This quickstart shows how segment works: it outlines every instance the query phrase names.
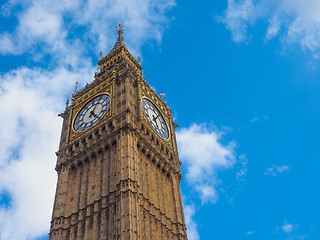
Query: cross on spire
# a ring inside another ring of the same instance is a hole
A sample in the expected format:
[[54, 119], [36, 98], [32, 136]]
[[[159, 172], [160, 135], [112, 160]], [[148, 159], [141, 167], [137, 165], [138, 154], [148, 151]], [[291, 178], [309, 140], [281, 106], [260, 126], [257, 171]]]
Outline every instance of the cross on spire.
[[116, 30], [118, 34], [118, 37], [116, 42], [114, 46], [111, 51], [112, 52], [119, 50], [121, 47], [125, 47], [124, 40], [122, 35], [123, 31], [124, 31], [123, 26], [120, 22], [119, 25], [115, 28], [118, 30]]
[[75, 91], [74, 89], [73, 94], [76, 94], [77, 93], [77, 89], [79, 85], [77, 81], [74, 85], [75, 87]]
[[162, 96], [163, 100], [165, 95], [166, 95], [162, 90], [160, 95]]
[[122, 23], [119, 23], [119, 24], [116, 28], [118, 29], [117, 32], [119, 35], [120, 37], [123, 32], [123, 28], [124, 26], [120, 24]]

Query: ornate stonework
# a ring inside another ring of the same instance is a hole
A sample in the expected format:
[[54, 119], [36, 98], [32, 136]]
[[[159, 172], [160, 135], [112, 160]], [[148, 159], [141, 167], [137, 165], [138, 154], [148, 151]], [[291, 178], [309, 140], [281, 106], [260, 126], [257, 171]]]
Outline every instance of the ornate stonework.
[[[58, 174], [58, 180], [50, 230], [49, 239], [56, 240], [90, 239], [94, 240], [117, 239], [125, 240], [138, 239], [166, 239], [170, 240], [187, 239], [180, 189], [181, 174], [175, 134], [175, 126], [170, 109], [148, 84], [142, 75], [142, 67], [129, 52], [124, 43], [122, 35], [123, 31], [120, 25], [116, 44], [110, 52], [98, 61], [98, 71], [93, 82], [80, 91], [74, 93], [71, 104], [67, 103], [65, 112], [59, 115], [63, 117], [63, 124], [59, 149], [57, 156], [56, 170]], [[98, 100], [100, 95], [107, 95], [111, 99], [109, 107], [98, 120], [92, 120], [97, 122], [84, 131], [76, 131], [74, 127], [76, 117], [86, 105], [88, 109], [85, 117], [87, 122], [98, 117], [100, 106]], [[149, 110], [150, 116], [145, 114], [142, 104], [142, 98], [147, 98], [152, 104]], [[162, 127], [166, 127], [170, 135], [167, 139], [158, 134]], [[96, 105], [87, 105], [91, 100], [98, 99]]]

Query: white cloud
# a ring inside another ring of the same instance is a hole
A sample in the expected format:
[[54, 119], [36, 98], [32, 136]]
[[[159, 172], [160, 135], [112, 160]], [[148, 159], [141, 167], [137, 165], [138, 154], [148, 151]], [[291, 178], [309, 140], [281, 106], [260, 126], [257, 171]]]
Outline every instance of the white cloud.
[[15, 48], [14, 44], [11, 39], [11, 35], [7, 33], [3, 33], [5, 34], [0, 35], [0, 52], [6, 54], [11, 53], [12, 49], [13, 49]]
[[193, 206], [184, 204], [185, 222], [186, 222], [188, 239], [191, 240], [199, 240], [200, 238], [197, 229], [197, 225], [193, 218], [194, 218], [195, 212], [195, 207]]
[[257, 21], [268, 21], [269, 24], [265, 30], [265, 40], [269, 40], [278, 36], [282, 43], [291, 44], [298, 44], [304, 49], [310, 50], [314, 58], [320, 58], [320, 2], [316, 0], [261, 0], [254, 1], [250, 0], [228, 0], [228, 6], [223, 15], [223, 16], [217, 18], [225, 24], [227, 29], [231, 31], [234, 41], [239, 42], [244, 42], [248, 40], [248, 28], [253, 27]]
[[294, 227], [292, 223], [285, 223], [282, 227], [283, 232], [288, 233], [292, 232], [292, 231]]
[[[305, 239], [309, 236], [305, 234], [304, 234], [299, 230], [299, 226], [298, 224], [294, 224], [285, 220], [282, 226], [277, 226], [273, 232], [273, 234], [282, 234], [280, 235], [287, 237], [284, 239], [289, 240], [294, 240], [292, 239], [303, 240]], [[280, 233], [279, 231], [280, 229]]]
[[[202, 204], [209, 203], [209, 202], [215, 204], [219, 198], [217, 189], [221, 181], [217, 178], [218, 171], [220, 171], [232, 168], [236, 162], [236, 152], [235, 154], [236, 143], [232, 141], [226, 144], [222, 144], [222, 138], [225, 133], [231, 129], [227, 128], [223, 128], [224, 131], [218, 130], [215, 126], [204, 124], [194, 124], [187, 128], [181, 128], [176, 132], [177, 136], [178, 146], [180, 158], [186, 171], [184, 176], [190, 187], [198, 193]], [[196, 240], [200, 239], [197, 229], [197, 225], [194, 220], [195, 212], [195, 207], [191, 204], [184, 204], [184, 208], [188, 237], [191, 240]], [[236, 174], [237, 180], [243, 180], [247, 172], [247, 167], [248, 161], [245, 154], [239, 156], [241, 167], [240, 171]], [[218, 191], [222, 192], [225, 190], [221, 189]]]
[[273, 165], [273, 166], [265, 170], [264, 175], [275, 176], [279, 174], [279, 173], [283, 173], [283, 172], [291, 170], [290, 169], [290, 167], [286, 165], [281, 166], [277, 166]]
[[266, 34], [266, 40], [270, 40], [271, 39], [278, 35], [278, 34], [280, 30], [281, 25], [281, 21], [280, 21], [278, 16], [274, 16], [270, 19], [269, 20], [269, 24]]
[[[283, 232], [287, 233], [291, 233], [299, 227], [297, 224], [295, 224], [288, 222], [285, 220], [283, 226], [281, 228]], [[302, 236], [298, 236], [297, 239], [304, 239], [305, 237], [305, 235], [300, 235]]]
[[249, 231], [248, 230], [247, 235], [251, 235], [255, 232], [252, 231]]
[[240, 42], [248, 40], [247, 39], [247, 32], [248, 24], [250, 21], [252, 17], [254, 5], [252, 1], [253, 0], [243, 0], [239, 2], [237, 2], [234, 0], [228, 0], [228, 7], [224, 14], [224, 17], [218, 17], [218, 20], [223, 23], [226, 24], [227, 29], [231, 30], [233, 40], [236, 42]]
[[[13, 32], [0, 32], [0, 53], [5, 54], [13, 54], [18, 55], [32, 50], [36, 48], [41, 44], [43, 48], [42, 54], [50, 54], [60, 58], [61, 62], [66, 56], [69, 60], [64, 63], [69, 64], [70, 57], [77, 53], [71, 60], [79, 59], [79, 52], [83, 54], [89, 46], [92, 51], [109, 50], [114, 42], [113, 38], [110, 42], [110, 36], [114, 35], [115, 27], [120, 21], [125, 27], [129, 45], [133, 47], [134, 51], [139, 51], [143, 42], [155, 39], [161, 42], [161, 37], [168, 20], [165, 14], [176, 4], [174, 0], [148, 1], [150, 0], [126, 0], [96, 1], [98, 0], [85, 1], [43, 0], [40, 2], [36, 0], [12, 0], [2, 6], [2, 15], [7, 17], [17, 14], [13, 9], [15, 5], [23, 5], [24, 9], [18, 15], [18, 24], [16, 28]], [[71, 32], [78, 31], [82, 31], [76, 36]]]
[[269, 120], [269, 116], [264, 116], [262, 117], [255, 117], [249, 121], [252, 123], [257, 122], [264, 120]]
[[90, 77], [86, 69], [73, 73], [69, 72], [65, 69], [59, 68], [52, 72], [36, 69], [22, 68], [0, 76], [0, 103], [0, 111], [4, 117], [1, 120], [2, 130], [0, 136], [0, 187], [0, 194], [4, 192], [9, 194], [12, 200], [9, 207], [0, 206], [0, 239], [4, 240], [8, 239], [12, 240], [19, 239], [34, 238], [48, 232], [55, 190], [56, 176], [54, 169], [56, 158], [54, 153], [58, 148], [61, 126], [61, 119], [56, 115], [64, 108], [65, 94], [70, 92], [74, 81], [81, 78]]
[[[88, 55], [88, 51], [110, 50], [116, 39], [115, 26], [120, 20], [126, 28], [126, 43], [138, 51], [144, 42], [150, 40], [161, 41], [161, 36], [168, 21], [166, 14], [175, 4], [174, 0], [151, 1], [147, 0], [121, 1], [90, 1], [10, 0], [0, 8], [3, 17], [16, 17], [17, 25], [10, 33], [0, 29], [0, 54], [6, 54], [17, 55], [26, 53], [36, 61], [42, 61], [44, 55], [49, 55], [51, 60], [45, 63], [49, 70], [22, 67], [0, 76], [0, 106], [2, 130], [0, 132], [0, 196], [4, 193], [10, 196], [11, 201], [8, 206], [0, 205], [0, 240], [15, 240], [34, 239], [48, 232], [52, 210], [56, 181], [56, 174], [54, 170], [56, 159], [54, 152], [57, 151], [61, 128], [61, 119], [56, 115], [64, 110], [65, 101], [70, 95], [74, 84], [77, 80], [82, 86], [93, 79], [95, 68], [92, 64], [92, 60]], [[80, 33], [74, 35], [75, 30]]]
[[230, 142], [226, 145], [222, 145], [220, 142], [223, 133], [216, 129], [210, 129], [207, 125], [203, 124], [198, 125], [194, 124], [188, 128], [183, 128], [177, 131], [177, 137], [180, 155], [180, 156], [187, 170], [186, 174], [186, 178], [189, 184], [191, 184], [199, 194], [203, 203], [209, 202], [216, 203], [218, 196], [215, 188], [219, 181], [218, 181], [216, 176], [217, 170], [226, 169], [232, 167], [236, 160], [234, 150], [236, 145], [234, 142]]
[[218, 197], [216, 189], [212, 186], [204, 184], [202, 185], [197, 185], [195, 189], [200, 193], [201, 197], [203, 203], [209, 202], [216, 203], [218, 199]]

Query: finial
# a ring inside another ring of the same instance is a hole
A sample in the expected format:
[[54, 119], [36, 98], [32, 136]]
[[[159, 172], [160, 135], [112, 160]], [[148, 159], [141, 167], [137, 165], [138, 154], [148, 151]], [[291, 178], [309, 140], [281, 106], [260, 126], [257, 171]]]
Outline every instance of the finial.
[[73, 91], [73, 95], [77, 93], [77, 89], [79, 85], [78, 86], [78, 82], [76, 82], [74, 86], [75, 86], [75, 90]]
[[117, 33], [119, 34], [120, 37], [123, 32], [123, 28], [124, 26], [120, 24], [122, 23], [119, 23], [119, 25], [117, 27], [118, 31], [117, 29]]
[[166, 95], [162, 90], [161, 92], [160, 96], [161, 94], [163, 101], [164, 99], [165, 94]]
[[139, 57], [138, 55], [138, 61], [140, 64], [141, 59], [140, 55]]
[[99, 60], [103, 59], [102, 58], [103, 53], [104, 52], [100, 51], [99, 56]]

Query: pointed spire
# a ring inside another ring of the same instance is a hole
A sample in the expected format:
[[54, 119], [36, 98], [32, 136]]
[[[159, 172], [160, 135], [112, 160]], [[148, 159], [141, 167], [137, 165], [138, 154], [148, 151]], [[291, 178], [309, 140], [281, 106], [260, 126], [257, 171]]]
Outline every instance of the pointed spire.
[[106, 56], [99, 58], [97, 69], [98, 74], [99, 73], [103, 72], [105, 68], [109, 69], [111, 68], [109, 60], [119, 53], [126, 55], [126, 57], [125, 58], [133, 64], [136, 72], [139, 73], [140, 70], [142, 70], [141, 63], [136, 60], [131, 54], [125, 45], [123, 36], [122, 35], [124, 31], [123, 27], [120, 23], [117, 27], [117, 31], [118, 35], [116, 42], [111, 50]]
[[114, 46], [111, 51], [112, 53], [112, 51], [116, 51], [118, 49], [123, 46], [125, 46], [124, 41], [122, 34], [124, 30], [123, 28], [123, 24], [122, 26], [120, 22], [118, 26], [117, 25], [117, 30], [118, 36], [117, 40]]
[[119, 25], [117, 27], [118, 31], [117, 29], [117, 32], [119, 36], [120, 38], [123, 32], [123, 24], [122, 26], [120, 22]]

